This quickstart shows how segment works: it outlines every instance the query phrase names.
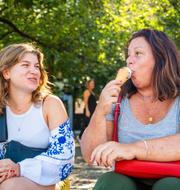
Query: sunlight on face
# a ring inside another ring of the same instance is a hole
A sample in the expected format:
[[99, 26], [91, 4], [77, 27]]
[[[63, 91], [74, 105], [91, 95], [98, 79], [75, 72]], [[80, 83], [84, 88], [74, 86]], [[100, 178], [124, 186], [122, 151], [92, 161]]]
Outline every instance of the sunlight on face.
[[34, 92], [32, 91], [36, 90], [39, 85], [40, 75], [41, 77], [39, 61], [38, 60], [37, 55], [36, 55], [32, 53], [25, 53], [24, 55], [18, 63], [11, 68], [9, 69], [8, 73], [10, 81], [10, 85], [11, 89], [21, 90], [25, 92], [25, 91], [30, 92]]
[[127, 62], [127, 66], [133, 71], [132, 77], [132, 81], [137, 88], [139, 88], [151, 86], [152, 82], [152, 73], [154, 68], [155, 62], [151, 47], [144, 37], [137, 37], [130, 42], [128, 49], [128, 56], [126, 62]]

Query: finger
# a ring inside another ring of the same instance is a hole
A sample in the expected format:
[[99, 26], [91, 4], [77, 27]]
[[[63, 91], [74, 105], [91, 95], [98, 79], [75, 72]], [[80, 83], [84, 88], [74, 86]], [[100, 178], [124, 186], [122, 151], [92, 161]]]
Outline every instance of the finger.
[[104, 144], [100, 144], [102, 145], [97, 146], [94, 151], [93, 151], [91, 156], [91, 160], [94, 161], [99, 165], [100, 165], [101, 159], [101, 152], [105, 149], [106, 145]]
[[114, 151], [108, 156], [107, 160], [107, 164], [111, 167], [115, 164], [113, 163], [118, 160], [118, 161], [123, 160], [123, 158], [120, 153], [118, 153]]
[[0, 178], [0, 183], [1, 183], [5, 180], [7, 179], [7, 173], [3, 173], [3, 174]]
[[114, 90], [116, 90], [119, 94], [121, 89], [119, 85], [113, 85], [111, 86], [107, 87], [109, 88], [104, 89], [104, 93], [108, 93]]
[[108, 163], [107, 160], [108, 162], [108, 157], [112, 152], [113, 150], [110, 148], [105, 149], [102, 153], [101, 158], [101, 165], [102, 163], [105, 167], [109, 167]]
[[116, 104], [117, 103], [118, 97], [111, 97], [111, 102], [112, 104]]
[[121, 85], [121, 81], [117, 80], [112, 80], [108, 82], [105, 87], [109, 87], [113, 85], [117, 85], [117, 86]]
[[109, 167], [109, 165], [107, 161], [108, 160], [108, 156], [111, 155], [112, 151], [113, 152], [117, 145], [117, 143], [113, 141], [110, 141], [106, 143], [106, 150], [105, 148], [101, 155], [101, 160], [103, 165], [107, 167]]
[[92, 163], [95, 162], [96, 162], [98, 166], [99, 164], [99, 163], [96, 158], [97, 153], [99, 149], [99, 147], [103, 146], [102, 145], [98, 145], [100, 146], [97, 146], [94, 150], [91, 155], [91, 159], [90, 159]]
[[14, 175], [14, 171], [13, 173], [14, 170], [9, 170], [7, 174], [7, 179], [13, 176]]
[[93, 151], [91, 155], [91, 160], [90, 158], [91, 162], [95, 161], [99, 156], [97, 155], [100, 154], [101, 151], [105, 150], [105, 149], [109, 144], [109, 142], [106, 142], [106, 143], [98, 145]]
[[118, 97], [119, 95], [119, 90], [114, 88], [114, 89], [111, 90], [110, 95], [110, 96], [114, 97]]
[[105, 143], [103, 146], [99, 147], [97, 151], [96, 152], [95, 159], [98, 164], [98, 165], [105, 166], [106, 166], [106, 160], [105, 162], [106, 158], [104, 158], [104, 161], [102, 158], [103, 152], [109, 151], [107, 150], [108, 148], [108, 143]]
[[7, 167], [2, 167], [4, 168], [0, 168], [0, 173], [5, 172], [7, 172], [9, 168]]

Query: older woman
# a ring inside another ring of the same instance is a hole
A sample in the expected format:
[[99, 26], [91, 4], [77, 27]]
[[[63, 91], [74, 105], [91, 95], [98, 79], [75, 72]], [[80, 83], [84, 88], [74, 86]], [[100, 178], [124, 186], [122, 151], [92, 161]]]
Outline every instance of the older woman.
[[[120, 91], [121, 82], [114, 80], [109, 82], [102, 91], [99, 102], [88, 127], [84, 133], [81, 145], [83, 155], [86, 161], [91, 163], [95, 161], [100, 165], [108, 166], [112, 166], [115, 160], [131, 160], [133, 159], [164, 162], [169, 161], [175, 161], [180, 160], [180, 133], [179, 135], [180, 119], [180, 58], [176, 47], [173, 42], [169, 39], [165, 33], [159, 31], [147, 29], [144, 29], [133, 34], [132, 38], [128, 42], [126, 59], [127, 65], [132, 71], [132, 76], [130, 80], [122, 86], [122, 90]], [[180, 179], [172, 177], [152, 181], [148, 180], [142, 180], [119, 174], [112, 172], [102, 175], [93, 189], [98, 190], [105, 190], [110, 188], [114, 190], [133, 190], [143, 188], [147, 188], [155, 190], [159, 190], [180, 189]], [[117, 102], [119, 92], [123, 98], [120, 105], [121, 111], [118, 121], [118, 138], [119, 142], [112, 141], [113, 125], [113, 111], [112, 104]]]

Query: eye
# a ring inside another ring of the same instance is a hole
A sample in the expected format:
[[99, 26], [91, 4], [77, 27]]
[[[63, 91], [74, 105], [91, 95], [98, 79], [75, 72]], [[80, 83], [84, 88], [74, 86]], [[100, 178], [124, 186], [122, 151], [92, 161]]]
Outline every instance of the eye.
[[142, 52], [138, 51], [134, 53], [136, 54], [134, 55], [138, 56], [142, 54]]
[[24, 63], [20, 65], [23, 67], [28, 67], [30, 65], [28, 63]]
[[40, 65], [38, 64], [37, 63], [34, 67], [38, 70], [40, 69]]

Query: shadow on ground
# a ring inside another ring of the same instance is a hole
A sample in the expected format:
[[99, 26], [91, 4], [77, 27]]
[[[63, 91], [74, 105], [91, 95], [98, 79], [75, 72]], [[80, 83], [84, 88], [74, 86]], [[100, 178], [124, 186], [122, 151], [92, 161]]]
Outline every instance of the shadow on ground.
[[78, 143], [76, 139], [76, 152], [74, 169], [71, 176], [70, 175], [71, 189], [74, 190], [92, 190], [96, 181], [99, 176], [108, 171], [109, 170], [103, 167], [95, 166], [91, 166], [86, 163], [85, 162], [82, 157], [79, 143]]

